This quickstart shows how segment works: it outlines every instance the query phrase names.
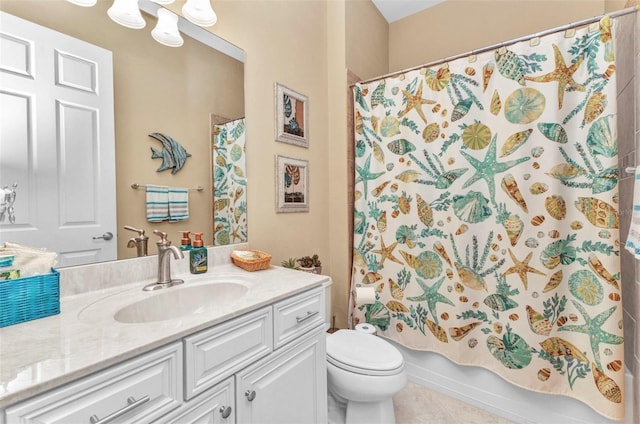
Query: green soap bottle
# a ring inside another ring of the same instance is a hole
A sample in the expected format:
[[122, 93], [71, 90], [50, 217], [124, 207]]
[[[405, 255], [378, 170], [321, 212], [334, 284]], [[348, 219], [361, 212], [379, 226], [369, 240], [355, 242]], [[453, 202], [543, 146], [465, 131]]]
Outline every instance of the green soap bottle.
[[195, 238], [193, 242], [193, 248], [189, 251], [190, 257], [190, 272], [194, 274], [205, 273], [208, 269], [208, 265], [207, 248], [204, 246], [202, 238], [203, 233], [194, 232], [192, 233]]

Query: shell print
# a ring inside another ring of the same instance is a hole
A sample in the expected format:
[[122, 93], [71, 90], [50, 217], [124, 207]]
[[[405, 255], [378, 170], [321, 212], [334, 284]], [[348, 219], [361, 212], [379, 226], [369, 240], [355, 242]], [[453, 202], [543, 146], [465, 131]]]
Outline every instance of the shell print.
[[516, 246], [519, 238], [524, 228], [524, 224], [518, 215], [512, 215], [514, 214], [508, 216], [504, 222], [504, 226], [511, 244], [511, 246]]
[[422, 136], [423, 138], [426, 143], [430, 143], [436, 140], [437, 140], [438, 137], [440, 133], [440, 125], [436, 122], [427, 125], [424, 130], [423, 129]]
[[522, 337], [517, 334], [511, 332], [507, 332], [500, 338], [493, 336], [488, 336], [486, 343], [490, 353], [506, 367], [510, 369], [521, 369], [529, 365], [532, 359], [532, 353], [530, 347]]
[[483, 323], [481, 322], [472, 322], [474, 323], [467, 324], [461, 327], [451, 327], [448, 332], [455, 341], [460, 341], [465, 337], [477, 327]]
[[479, 150], [483, 149], [488, 146], [491, 140], [491, 130], [485, 125], [481, 123], [475, 123], [470, 125], [465, 128], [462, 134], [462, 140], [465, 145], [471, 149], [475, 150]]
[[516, 202], [524, 212], [528, 212], [528, 210], [526, 202], [522, 195], [514, 178], [511, 174], [506, 174], [502, 180], [501, 187], [510, 198]]
[[439, 254], [442, 259], [446, 261], [449, 266], [453, 266], [452, 262], [445, 249], [441, 242], [437, 241], [438, 242], [434, 242], [433, 248], [435, 252]]
[[592, 369], [594, 380], [598, 389], [603, 396], [610, 401], [616, 403], [622, 403], [622, 392], [620, 388], [615, 381], [602, 372], [596, 365], [597, 364], [592, 363]]
[[536, 182], [529, 187], [529, 192], [534, 195], [537, 195], [545, 193], [549, 188], [547, 184], [539, 182]]
[[593, 122], [596, 118], [602, 114], [606, 108], [607, 102], [606, 95], [602, 93], [599, 92], [595, 93], [588, 99], [586, 107], [584, 112], [583, 125]]
[[566, 203], [562, 196], [557, 195], [553, 195], [545, 198], [545, 208], [551, 217], [557, 220], [562, 220], [566, 215]]
[[394, 299], [400, 300], [404, 297], [404, 293], [401, 287], [395, 281], [390, 278], [388, 280], [391, 294]]
[[617, 280], [610, 274], [596, 255], [592, 253], [588, 258], [588, 262], [590, 267], [596, 274], [602, 278], [608, 283], [614, 287], [618, 290], [620, 290], [620, 286], [618, 284]]
[[538, 312], [532, 307], [526, 304], [526, 309], [529, 323], [531, 330], [536, 334], [544, 336], [548, 336], [553, 328], [551, 322]]
[[566, 132], [564, 128], [560, 124], [554, 123], [538, 123], [537, 126], [541, 133], [550, 140], [562, 144], [568, 143], [568, 137]]
[[463, 118], [469, 111], [473, 103], [472, 99], [466, 99], [457, 103], [452, 111], [451, 116], [451, 121], [454, 122], [458, 120]]
[[495, 58], [497, 67], [500, 74], [505, 77], [513, 80], [524, 86], [525, 84], [524, 64], [522, 60], [518, 55], [511, 51], [506, 49], [501, 49], [495, 52]]
[[487, 64], [483, 66], [483, 73], [482, 71], [483, 79], [483, 93], [487, 88], [493, 74], [494, 69], [494, 65], [491, 63], [487, 63]]
[[543, 293], [545, 293], [553, 290], [558, 287], [561, 283], [563, 278], [563, 272], [564, 271], [560, 270], [552, 274], [548, 282], [545, 286], [543, 290]]
[[446, 343], [448, 343], [448, 338], [445, 330], [438, 324], [428, 319], [423, 320], [433, 335], [440, 341]]
[[554, 357], [568, 356], [574, 359], [587, 363], [589, 362], [587, 357], [575, 346], [569, 342], [561, 338], [557, 337], [551, 337], [539, 343], [542, 348], [549, 354]]
[[386, 305], [386, 306], [390, 311], [395, 312], [401, 312], [405, 313], [410, 311], [409, 310], [404, 304], [395, 300], [389, 300]]
[[579, 197], [574, 203], [575, 207], [581, 212], [582, 212], [589, 222], [599, 228], [611, 229], [615, 229], [619, 228], [619, 218], [617, 210], [612, 206], [605, 202], [595, 198], [589, 197]]
[[453, 196], [453, 205], [454, 214], [461, 220], [468, 223], [476, 223], [484, 221], [491, 216], [491, 209], [489, 205], [489, 199], [485, 198], [480, 192], [472, 191], [463, 196], [457, 195]]
[[430, 89], [434, 91], [440, 91], [444, 89], [449, 84], [451, 77], [450, 71], [448, 67], [442, 67], [435, 71], [431, 69], [426, 71], [425, 78], [427, 84]]
[[429, 227], [433, 226], [433, 211], [430, 205], [418, 194], [416, 194], [416, 200], [418, 211], [418, 216], [420, 220], [425, 226]]
[[533, 129], [529, 129], [511, 135], [507, 139], [502, 147], [500, 154], [500, 158], [501, 157], [507, 156], [516, 151], [520, 146], [526, 142], [533, 131]]
[[500, 97], [500, 96], [497, 90], [494, 90], [490, 105], [490, 111], [493, 115], [497, 116], [499, 113], [502, 107], [502, 103]]

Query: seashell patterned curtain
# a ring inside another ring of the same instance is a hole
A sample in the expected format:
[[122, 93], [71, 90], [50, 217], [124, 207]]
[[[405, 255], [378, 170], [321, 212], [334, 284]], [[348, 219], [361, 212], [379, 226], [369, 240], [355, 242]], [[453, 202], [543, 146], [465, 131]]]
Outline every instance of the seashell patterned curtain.
[[213, 228], [213, 245], [225, 245], [246, 242], [248, 235], [247, 221], [246, 164], [245, 146], [246, 142], [245, 130], [246, 122], [244, 117], [221, 124], [213, 124], [212, 139], [213, 189]]
[[[439, 352], [456, 363], [484, 367], [519, 386], [536, 391], [570, 396], [581, 400], [607, 418], [623, 418], [623, 344], [620, 287], [616, 97], [612, 20], [606, 17], [594, 25], [576, 30], [573, 38], [559, 32], [539, 39], [539, 43], [523, 42], [437, 66], [355, 86], [355, 189], [354, 240], [351, 312], [352, 324], [365, 321], [376, 326], [379, 334], [413, 349]], [[361, 305], [353, 295], [357, 285], [372, 285], [376, 290], [376, 303]]]

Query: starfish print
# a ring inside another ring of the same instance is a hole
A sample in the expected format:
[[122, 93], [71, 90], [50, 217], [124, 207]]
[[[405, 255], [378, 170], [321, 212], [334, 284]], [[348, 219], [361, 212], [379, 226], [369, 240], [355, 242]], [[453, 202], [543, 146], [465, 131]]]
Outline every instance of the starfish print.
[[391, 246], [386, 247], [383, 239], [381, 236], [381, 249], [376, 250], [372, 250], [372, 253], [377, 253], [382, 255], [381, 262], [380, 260], [379, 267], [382, 267], [386, 258], [401, 265], [405, 265], [400, 260], [393, 255], [393, 251], [399, 242], [395, 241]]
[[363, 167], [361, 167], [356, 164], [356, 171], [358, 175], [355, 181], [355, 185], [359, 182], [363, 182], [364, 186], [364, 198], [367, 199], [368, 189], [368, 180], [374, 180], [382, 175], [386, 172], [371, 173], [370, 169], [371, 155], [365, 160], [365, 163]]
[[496, 144], [497, 135], [494, 135], [487, 151], [484, 159], [480, 161], [463, 151], [460, 152], [465, 158], [475, 169], [476, 173], [464, 183], [463, 188], [467, 188], [477, 181], [481, 179], [485, 180], [488, 186], [490, 196], [494, 205], [496, 204], [495, 197], [495, 183], [494, 179], [495, 175], [504, 172], [517, 165], [530, 159], [529, 157], [526, 157], [502, 163], [497, 162], [496, 157]]
[[427, 120], [422, 110], [422, 104], [435, 104], [436, 102], [432, 100], [422, 99], [422, 93], [423, 83], [421, 80], [419, 87], [415, 96], [407, 90], [403, 90], [403, 94], [407, 102], [405, 110], [401, 112], [398, 116], [398, 118], [401, 118], [408, 113], [414, 108], [418, 114], [423, 120], [426, 125]]
[[544, 273], [528, 265], [528, 264], [532, 257], [533, 253], [534, 252], [530, 252], [523, 261], [519, 261], [515, 256], [509, 248], [508, 250], [509, 254], [515, 266], [510, 267], [503, 273], [503, 277], [510, 274], [518, 274], [524, 286], [526, 291], [528, 287], [528, 278], [527, 274], [532, 273], [540, 275], [545, 275]]
[[562, 108], [564, 95], [567, 85], [577, 91], [585, 91], [584, 85], [578, 83], [573, 79], [573, 75], [580, 66], [584, 59], [584, 55], [581, 55], [577, 61], [567, 68], [564, 58], [557, 45], [553, 44], [555, 63], [555, 68], [553, 71], [546, 74], [534, 77], [525, 77], [526, 80], [537, 82], [551, 82], [556, 81], [558, 84], [558, 105], [560, 110]]
[[416, 277], [416, 280], [424, 292], [422, 295], [413, 297], [407, 297], [407, 300], [412, 301], [426, 301], [428, 309], [432, 315], [436, 324], [438, 324], [438, 316], [436, 310], [437, 303], [445, 303], [454, 306], [453, 302], [438, 292], [446, 277], [443, 277], [429, 288], [425, 283]]
[[610, 317], [618, 306], [614, 306], [592, 318], [587, 313], [580, 303], [572, 300], [572, 302], [585, 321], [585, 324], [579, 325], [565, 325], [558, 328], [559, 331], [568, 331], [579, 332], [588, 335], [596, 363], [600, 369], [603, 369], [600, 360], [599, 343], [616, 344], [622, 344], [624, 338], [607, 332], [600, 328]]

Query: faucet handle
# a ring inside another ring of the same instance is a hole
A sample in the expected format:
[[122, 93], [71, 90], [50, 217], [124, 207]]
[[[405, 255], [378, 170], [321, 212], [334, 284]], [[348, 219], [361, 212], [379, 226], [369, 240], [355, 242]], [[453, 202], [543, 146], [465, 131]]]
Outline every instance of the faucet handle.
[[125, 229], [136, 232], [138, 233], [139, 237], [143, 237], [145, 234], [145, 230], [132, 227], [133, 226], [124, 226], [124, 230]]
[[171, 244], [171, 242], [167, 240], [167, 233], [162, 231], [157, 230], [153, 230], [153, 233], [160, 237], [160, 240], [155, 243], [159, 246], [167, 246]]

